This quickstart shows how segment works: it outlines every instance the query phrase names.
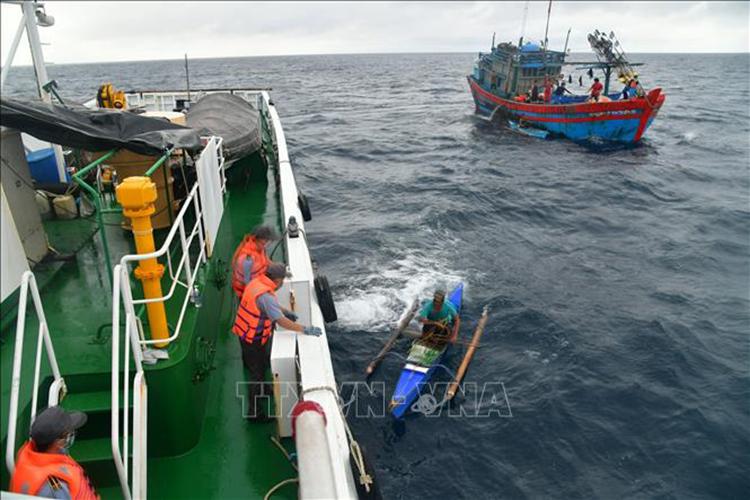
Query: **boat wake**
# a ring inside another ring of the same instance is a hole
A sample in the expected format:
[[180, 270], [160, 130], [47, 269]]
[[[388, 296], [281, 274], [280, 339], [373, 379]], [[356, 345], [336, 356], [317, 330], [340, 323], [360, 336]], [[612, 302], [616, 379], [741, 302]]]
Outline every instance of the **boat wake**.
[[401, 259], [393, 261], [389, 268], [381, 269], [373, 269], [363, 278], [358, 278], [355, 282], [341, 284], [345, 290], [343, 298], [338, 298], [336, 305], [338, 316], [338, 324], [345, 328], [370, 331], [386, 331], [392, 329], [404, 311], [415, 298], [422, 299], [430, 297], [435, 288], [440, 287], [447, 289], [454, 284], [466, 280], [456, 271], [451, 269], [445, 260], [415, 252], [408, 254]]

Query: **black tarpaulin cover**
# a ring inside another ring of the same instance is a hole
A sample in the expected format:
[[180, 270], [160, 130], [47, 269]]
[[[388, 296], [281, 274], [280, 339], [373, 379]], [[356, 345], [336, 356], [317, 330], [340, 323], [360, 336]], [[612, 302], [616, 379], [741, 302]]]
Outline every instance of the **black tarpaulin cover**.
[[92, 110], [81, 106], [69, 107], [41, 102], [27, 102], [2, 98], [0, 102], [0, 125], [16, 129], [29, 134], [39, 139], [64, 146], [94, 151], [102, 151], [117, 148], [124, 148], [137, 153], [149, 155], [161, 155], [171, 147], [192, 150], [201, 150], [200, 135], [194, 130], [175, 124], [163, 119], [147, 117], [128, 112], [98, 109]]
[[206, 95], [194, 104], [191, 105], [187, 115], [187, 122], [188, 126], [199, 131], [201, 135], [215, 135], [223, 138], [223, 154], [229, 160], [238, 159], [257, 151], [261, 145], [259, 113], [252, 105], [237, 95], [226, 93], [213, 93]]

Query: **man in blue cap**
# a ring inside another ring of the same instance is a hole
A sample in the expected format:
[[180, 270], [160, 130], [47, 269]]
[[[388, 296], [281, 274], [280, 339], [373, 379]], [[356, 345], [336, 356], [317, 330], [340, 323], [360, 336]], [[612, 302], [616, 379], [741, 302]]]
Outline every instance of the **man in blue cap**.
[[79, 412], [67, 412], [58, 405], [46, 409], [36, 416], [31, 428], [30, 439], [19, 450], [9, 488], [13, 492], [47, 498], [64, 499], [98, 499], [99, 497], [84, 470], [68, 453], [75, 439], [76, 431], [87, 422], [86, 414]]

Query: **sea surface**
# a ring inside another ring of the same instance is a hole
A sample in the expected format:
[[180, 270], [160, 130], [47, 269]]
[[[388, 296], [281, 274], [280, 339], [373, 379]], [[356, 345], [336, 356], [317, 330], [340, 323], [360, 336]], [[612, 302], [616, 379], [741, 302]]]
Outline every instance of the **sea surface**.
[[[408, 55], [350, 55], [191, 60], [191, 86], [268, 86], [283, 119], [299, 186], [309, 198], [314, 219], [306, 225], [313, 254], [332, 284], [340, 321], [327, 328], [339, 383], [363, 382], [363, 370], [414, 297], [427, 298], [436, 287], [466, 283], [462, 337], [466, 341], [485, 304], [491, 315], [467, 377], [467, 392], [428, 415], [414, 412], [399, 425], [381, 416], [357, 417], [353, 404], [364, 404], [375, 414], [392, 392], [408, 343], [403, 340], [372, 378], [371, 394], [348, 385], [343, 390], [353, 430], [375, 464], [380, 487], [387, 498], [748, 498], [750, 491], [750, 63], [748, 55], [640, 54], [642, 84], [662, 87], [668, 98], [642, 143], [633, 146], [583, 145], [560, 139], [541, 141], [477, 119], [466, 80], [476, 54], [416, 54]], [[183, 60], [128, 63], [50, 66], [64, 98], [81, 101], [93, 98], [99, 84], [110, 81], [124, 89], [184, 88]], [[466, 347], [457, 345], [434, 380], [448, 383]], [[9, 95], [30, 85], [31, 69], [12, 69]]]

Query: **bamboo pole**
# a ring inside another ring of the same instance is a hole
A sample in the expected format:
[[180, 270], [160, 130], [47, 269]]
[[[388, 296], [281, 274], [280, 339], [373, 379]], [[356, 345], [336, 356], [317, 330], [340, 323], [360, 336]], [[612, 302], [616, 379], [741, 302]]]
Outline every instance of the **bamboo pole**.
[[415, 299], [411, 306], [401, 320], [394, 331], [377, 356], [371, 361], [366, 370], [366, 376], [370, 376], [375, 370], [387, 353], [395, 344], [395, 343], [401, 334], [407, 327], [415, 315], [418, 307], [418, 300]]
[[448, 387], [446, 394], [446, 400], [450, 401], [455, 395], [475, 352], [480, 340], [486, 323], [488, 318], [488, 306], [485, 306], [479, 321], [476, 327], [471, 341], [464, 357], [459, 367], [455, 378]]

